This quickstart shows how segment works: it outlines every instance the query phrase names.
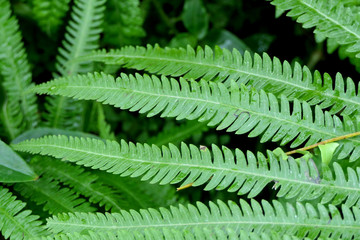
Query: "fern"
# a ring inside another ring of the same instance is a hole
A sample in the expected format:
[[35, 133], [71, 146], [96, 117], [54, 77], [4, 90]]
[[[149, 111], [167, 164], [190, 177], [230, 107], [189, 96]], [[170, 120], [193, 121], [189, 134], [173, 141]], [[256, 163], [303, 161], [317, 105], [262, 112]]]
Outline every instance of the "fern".
[[40, 179], [34, 182], [24, 183], [19, 183], [15, 184], [14, 189], [22, 195], [27, 198], [29, 198], [35, 202], [39, 205], [43, 205], [43, 209], [48, 212], [52, 214], [64, 212], [91, 212], [96, 210], [92, 207], [75, 193], [73, 190], [66, 188], [61, 188], [58, 182], [52, 180], [52, 177], [40, 177]]
[[63, 22], [63, 19], [69, 9], [70, 0], [33, 0], [33, 11], [34, 17], [37, 21], [40, 27], [43, 31], [49, 35], [54, 35], [57, 31], [60, 26]]
[[187, 122], [177, 127], [174, 127], [167, 131], [160, 132], [159, 134], [148, 139], [147, 142], [149, 145], [154, 144], [158, 146], [161, 146], [170, 143], [175, 144], [175, 145], [180, 143], [186, 139], [196, 134], [196, 133], [200, 133], [205, 132], [207, 129], [208, 131], [207, 122], [187, 121]]
[[106, 6], [109, 10], [105, 16], [104, 33], [104, 42], [113, 46], [121, 46], [131, 44], [140, 44], [140, 38], [145, 36], [145, 32], [142, 27], [144, 21], [140, 7], [140, 0], [125, 0], [121, 1], [113, 0], [108, 0]]
[[[229, 91], [224, 84], [201, 81], [199, 83], [192, 81], [180, 80], [180, 84], [174, 79], [161, 78], [137, 75], [134, 77], [123, 74], [115, 80], [111, 75], [99, 74], [95, 73], [67, 78], [62, 78], [36, 86], [35, 90], [39, 93], [44, 93], [72, 97], [78, 99], [94, 100], [132, 111], [147, 112], [150, 117], [162, 112], [161, 117], [174, 117], [178, 120], [182, 119], [208, 121], [210, 126], [218, 125], [217, 129], [225, 129], [229, 132], [240, 134], [248, 132], [251, 138], [262, 134], [261, 142], [271, 141], [281, 141], [282, 145], [292, 141], [291, 147], [297, 147], [307, 140], [306, 145], [310, 145], [319, 141], [347, 134], [356, 131], [356, 125], [345, 115], [343, 123], [337, 116], [332, 116], [327, 112], [322, 112], [318, 106], [313, 113], [306, 101], [302, 104], [296, 100], [292, 106], [293, 110], [291, 114], [289, 103], [285, 97], [281, 97], [281, 105], [272, 94], [267, 94], [263, 91], [250, 91], [242, 85], [241, 89], [233, 82]], [[339, 158], [342, 159], [350, 155], [350, 161], [354, 161], [360, 157], [360, 143], [359, 138], [352, 138], [343, 141]]]
[[196, 52], [189, 46], [185, 49], [168, 48], [152, 47], [148, 44], [147, 48], [141, 47], [125, 47], [118, 50], [111, 50], [107, 52], [103, 50], [97, 51], [92, 54], [79, 58], [79, 61], [85, 60], [100, 61], [109, 64], [119, 64], [127, 68], [133, 68], [139, 70], [143, 69], [151, 73], [179, 76], [196, 79], [200, 78], [210, 81], [223, 82], [229, 87], [231, 80], [249, 85], [257, 89], [262, 89], [270, 92], [278, 96], [283, 95], [287, 96], [290, 100], [297, 99], [309, 102], [310, 105], [318, 104], [322, 108], [331, 108], [330, 112], [335, 113], [342, 111], [348, 115], [357, 113], [360, 106], [360, 98], [352, 79], [346, 78], [346, 84], [341, 74], [336, 74], [335, 85], [333, 89], [333, 81], [327, 73], [322, 78], [320, 73], [316, 72], [312, 75], [310, 71], [306, 66], [302, 67], [296, 62], [293, 69], [287, 61], [281, 63], [277, 57], [272, 59], [265, 53], [261, 56], [255, 53], [253, 58], [248, 51], [243, 56], [236, 50], [229, 52], [228, 50], [215, 47], [214, 51], [208, 47], [204, 49], [199, 47]]
[[274, 188], [281, 188], [277, 195], [280, 197], [284, 196], [288, 198], [297, 197], [298, 201], [315, 199], [321, 196], [321, 202], [339, 204], [346, 199], [346, 205], [351, 206], [357, 203], [360, 197], [358, 174], [349, 167], [347, 174], [348, 180], [339, 165], [334, 162], [335, 176], [335, 181], [331, 175], [326, 179], [321, 179], [313, 165], [303, 160], [299, 166], [293, 159], [279, 161], [272, 153], [268, 152], [269, 162], [267, 162], [266, 157], [259, 153], [257, 159], [251, 152], [247, 152], [247, 158], [239, 149], [234, 150], [236, 158], [230, 149], [223, 147], [222, 151], [214, 145], [211, 153], [208, 149], [200, 150], [192, 145], [188, 146], [182, 143], [181, 150], [170, 144], [168, 148], [163, 146], [161, 150], [153, 144], [153, 146], [121, 142], [121, 145], [113, 141], [102, 142], [104, 141], [88, 138], [69, 138], [65, 136], [50, 136], [26, 141], [13, 146], [16, 150], [51, 156], [115, 174], [134, 177], [143, 176], [142, 180], [151, 180], [151, 183], [172, 184], [182, 182], [182, 186], [192, 183], [197, 186], [207, 183], [204, 189], [209, 190], [215, 189], [220, 190], [228, 188], [228, 191], [246, 194], [251, 198], [257, 196], [262, 189], [271, 182], [275, 182]]
[[319, 38], [323, 39], [327, 38], [331, 39], [340, 45], [346, 45], [347, 52], [352, 52], [358, 54], [355, 56], [359, 57], [360, 47], [360, 26], [356, 19], [355, 15], [350, 8], [346, 8], [343, 4], [337, 4], [339, 1], [332, 0], [328, 1], [310, 0], [273, 0], [271, 3], [279, 8], [283, 11], [290, 10], [287, 15], [291, 17], [296, 17], [298, 22], [302, 23], [304, 28], [308, 28], [315, 27], [315, 32]]
[[60, 181], [64, 184], [69, 185], [73, 190], [82, 195], [89, 198], [89, 201], [92, 203], [99, 204], [99, 206], [104, 206], [106, 211], [111, 209], [114, 211], [120, 211], [123, 207], [128, 205], [118, 194], [114, 194], [112, 189], [106, 186], [100, 181], [96, 175], [92, 174], [77, 166], [74, 166], [68, 163], [56, 161], [52, 159], [42, 157], [42, 158], [33, 159], [32, 165], [36, 170], [38, 174], [43, 174], [47, 178], [51, 178]]
[[[34, 127], [38, 124], [38, 118], [36, 100], [35, 94], [28, 92], [28, 88], [32, 86], [31, 81], [31, 74], [29, 64], [27, 60], [27, 56], [21, 40], [21, 35], [19, 31], [19, 27], [17, 21], [14, 16], [11, 16], [10, 4], [9, 4], [8, 0], [0, 0], [0, 74], [3, 80], [2, 84], [6, 92], [7, 104], [9, 104], [4, 108], [10, 107], [17, 110], [6, 109], [2, 114], [2, 118], [13, 119], [13, 123], [17, 125], [9, 128], [11, 132], [9, 134], [11, 138], [15, 137], [19, 132], [14, 131], [16, 127], [21, 131]], [[3, 115], [9, 114], [7, 117]]]
[[[97, 48], [99, 38], [102, 31], [101, 26], [105, 8], [104, 6], [105, 0], [91, 0], [87, 1], [83, 0], [76, 0], [72, 12], [70, 21], [66, 29], [65, 39], [63, 42], [63, 48], [59, 48], [59, 54], [57, 57], [56, 69], [61, 76], [66, 76], [78, 73], [87, 72], [92, 70], [91, 64], [81, 64], [72, 62], [74, 59], [91, 51]], [[72, 129], [81, 129], [81, 114], [77, 114], [83, 112], [83, 107], [81, 102], [77, 102], [61, 97], [54, 98], [49, 97], [46, 106], [48, 112], [44, 117], [48, 121], [48, 125], [54, 128], [65, 127]]]
[[240, 206], [233, 202], [231, 202], [227, 205], [219, 200], [217, 204], [210, 202], [208, 207], [201, 203], [197, 203], [196, 207], [189, 204], [187, 208], [181, 205], [177, 208], [172, 206], [169, 210], [160, 207], [159, 211], [153, 209], [143, 210], [139, 212], [134, 211], [109, 214], [76, 213], [60, 214], [48, 220], [47, 226], [52, 233], [72, 233], [76, 232], [85, 234], [89, 231], [99, 232], [110, 232], [115, 233], [122, 230], [130, 231], [134, 230], [146, 235], [154, 236], [155, 240], [172, 235], [173, 228], [181, 237], [189, 231], [198, 237], [196, 239], [205, 239], [206, 230], [214, 233], [217, 229], [224, 230], [231, 228], [236, 232], [242, 230], [246, 231], [263, 232], [277, 231], [280, 234], [295, 234], [299, 237], [308, 237], [314, 240], [317, 236], [350, 239], [360, 234], [360, 226], [357, 218], [353, 216], [360, 213], [358, 208], [349, 209], [343, 205], [342, 210], [345, 217], [342, 218], [338, 209], [331, 205], [328, 209], [321, 205], [316, 208], [309, 204], [304, 205], [299, 203], [294, 206], [287, 204], [285, 207], [275, 200], [272, 207], [267, 201], [263, 200], [261, 205], [253, 199], [250, 206], [245, 200], [240, 200]]
[[27, 210], [23, 210], [25, 205], [26, 204], [16, 199], [7, 189], [0, 186], [0, 228], [1, 232], [6, 239], [10, 237], [12, 239], [28, 239], [34, 237], [46, 235], [45, 230], [41, 225], [41, 222], [37, 220], [39, 216], [31, 215], [31, 211]]

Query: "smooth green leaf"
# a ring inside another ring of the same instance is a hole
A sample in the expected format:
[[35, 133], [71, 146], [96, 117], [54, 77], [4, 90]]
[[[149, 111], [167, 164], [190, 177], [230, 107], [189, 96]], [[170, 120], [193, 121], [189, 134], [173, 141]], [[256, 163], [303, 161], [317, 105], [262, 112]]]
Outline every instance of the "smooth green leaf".
[[10, 147], [0, 140], [0, 182], [20, 182], [33, 181], [37, 179], [38, 177], [22, 158], [13, 151]]

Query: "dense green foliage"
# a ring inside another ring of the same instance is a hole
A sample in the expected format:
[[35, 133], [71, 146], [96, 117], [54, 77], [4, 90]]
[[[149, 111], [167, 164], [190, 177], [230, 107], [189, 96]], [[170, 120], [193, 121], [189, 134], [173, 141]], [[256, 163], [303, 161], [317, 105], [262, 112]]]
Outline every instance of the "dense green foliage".
[[230, 0], [122, 0], [0, 0], [0, 239], [248, 239], [254, 240], [337, 239], [358, 239], [360, 235], [360, 85], [356, 78], [360, 67], [360, 0], [256, 0], [252, 1]]

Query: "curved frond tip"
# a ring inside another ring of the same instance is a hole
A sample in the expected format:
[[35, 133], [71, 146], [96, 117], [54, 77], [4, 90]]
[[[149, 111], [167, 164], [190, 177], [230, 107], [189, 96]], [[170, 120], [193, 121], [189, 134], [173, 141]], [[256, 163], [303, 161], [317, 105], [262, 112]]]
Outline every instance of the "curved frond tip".
[[256, 156], [249, 151], [246, 156], [237, 148], [234, 155], [232, 151], [225, 147], [221, 150], [213, 144], [212, 151], [206, 148], [199, 149], [193, 145], [182, 144], [180, 149], [171, 144], [167, 147], [160, 148], [154, 145], [127, 143], [123, 140], [120, 145], [114, 141], [105, 141], [89, 138], [76, 138], [64, 136], [48, 136], [44, 138], [28, 140], [12, 146], [15, 150], [37, 154], [48, 155], [78, 164], [116, 174], [134, 177], [142, 176], [142, 180], [151, 180], [151, 183], [172, 184], [182, 182], [182, 186], [193, 182], [193, 186], [198, 186], [206, 183], [205, 190], [215, 189], [220, 190], [227, 188], [231, 192], [238, 192], [238, 194], [248, 194], [248, 197], [256, 197], [267, 184], [274, 182], [274, 189], [280, 189], [277, 195], [281, 197], [291, 198], [296, 197], [299, 201], [320, 198], [322, 203], [328, 203], [339, 204], [345, 200], [345, 205], [351, 206], [359, 202], [360, 195], [359, 168], [357, 173], [349, 168], [347, 174], [349, 179], [346, 179], [345, 174], [338, 164], [334, 164], [335, 174], [334, 179], [331, 175], [326, 179], [321, 179], [315, 165], [311, 162], [301, 161], [299, 166], [294, 159], [280, 160], [268, 151], [268, 159], [260, 153]]
[[[244, 86], [239, 87], [236, 83], [232, 82], [230, 90], [223, 83], [187, 81], [181, 78], [179, 82], [174, 79], [151, 77], [147, 75], [142, 76], [138, 74], [134, 76], [123, 74], [115, 80], [113, 76], [104, 74], [95, 73], [64, 78], [60, 78], [37, 86], [33, 89], [38, 93], [65, 96], [77, 99], [94, 100], [120, 108], [143, 113], [148, 113], [149, 117], [161, 113], [161, 117], [176, 117], [177, 120], [186, 119], [190, 120], [197, 119], [201, 122], [209, 121], [208, 126], [218, 126], [218, 130], [225, 129], [229, 132], [240, 134], [249, 133], [249, 137], [255, 137], [261, 135], [261, 142], [271, 141], [281, 141], [281, 145], [292, 142], [291, 147], [295, 148], [306, 142], [307, 146], [329, 139], [349, 134], [357, 131], [357, 125], [345, 114], [343, 122], [339, 117], [331, 115], [327, 112], [323, 112], [317, 105], [314, 112], [306, 102], [301, 103], [297, 100], [291, 105], [284, 96], [280, 101], [272, 94], [268, 94], [263, 91], [257, 92]], [[350, 161], [354, 161], [360, 158], [360, 136], [339, 141], [340, 159], [350, 156]]]

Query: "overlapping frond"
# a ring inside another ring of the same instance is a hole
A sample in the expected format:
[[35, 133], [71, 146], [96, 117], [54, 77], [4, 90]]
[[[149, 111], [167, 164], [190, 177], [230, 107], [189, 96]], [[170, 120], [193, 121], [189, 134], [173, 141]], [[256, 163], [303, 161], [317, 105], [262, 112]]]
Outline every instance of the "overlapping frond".
[[38, 124], [38, 119], [36, 99], [36, 95], [26, 90], [32, 86], [31, 79], [31, 74], [29, 64], [27, 60], [27, 56], [22, 42], [22, 38], [16, 18], [11, 16], [10, 3], [6, 0], [0, 0], [0, 74], [2, 79], [2, 83], [9, 106], [15, 107], [19, 111], [7, 111], [8, 114], [17, 113], [17, 115], [8, 116], [15, 120], [14, 123], [18, 123], [17, 127], [21, 131], [27, 128], [32, 128]]
[[92, 203], [99, 204], [99, 206], [104, 206], [106, 211], [110, 210], [115, 211], [119, 211], [125, 207], [126, 209], [129, 204], [123, 200], [119, 194], [115, 194], [113, 190], [109, 187], [104, 185], [98, 178], [97, 176], [89, 172], [85, 171], [85, 169], [78, 166], [74, 166], [68, 163], [57, 161], [46, 157], [42, 157], [33, 159], [32, 164], [33, 168], [36, 169], [37, 173], [41, 174], [47, 178], [51, 178], [61, 182], [61, 183], [69, 186], [77, 193], [89, 198], [89, 201]]
[[140, 0], [124, 0], [120, 1], [116, 0], [108, 0], [106, 4], [107, 9], [107, 13], [105, 17], [104, 26], [104, 43], [108, 44], [112, 46], [116, 46], [133, 45], [140, 44], [140, 38], [145, 36], [145, 32], [142, 26], [144, 19], [140, 5]]
[[[306, 142], [307, 146], [323, 140], [345, 135], [356, 131], [357, 125], [345, 115], [343, 123], [338, 116], [331, 116], [328, 112], [324, 112], [316, 105], [314, 113], [306, 102], [300, 103], [296, 99], [291, 107], [286, 97], [282, 97], [280, 103], [273, 94], [268, 94], [263, 91], [248, 90], [244, 85], [240, 88], [233, 81], [229, 90], [224, 84], [203, 81], [197, 82], [180, 79], [180, 84], [176, 79], [161, 78], [137, 75], [135, 76], [122, 74], [116, 81], [112, 75], [94, 73], [66, 78], [61, 78], [36, 86], [35, 92], [72, 97], [78, 99], [94, 100], [132, 111], [147, 112], [149, 117], [161, 113], [161, 117], [176, 117], [177, 120], [184, 119], [192, 120], [197, 119], [201, 122], [208, 121], [210, 126], [218, 125], [217, 129], [226, 129], [237, 134], [249, 133], [251, 138], [262, 134], [261, 142], [270, 141], [281, 141], [281, 145], [292, 141], [291, 147], [296, 147]], [[339, 156], [340, 160], [350, 155], [350, 161], [356, 161], [360, 156], [360, 137], [339, 141], [341, 151]]]
[[66, 14], [69, 9], [70, 0], [32, 0], [33, 6], [33, 12], [35, 20], [37, 21], [39, 26], [43, 31], [49, 35], [53, 35], [56, 32], [63, 22], [63, 18]]
[[359, 218], [360, 210], [355, 207], [351, 210], [345, 206], [342, 207], [343, 218], [339, 210], [331, 204], [328, 209], [319, 204], [316, 208], [309, 204], [304, 205], [298, 202], [295, 206], [288, 204], [285, 206], [274, 200], [272, 205], [264, 199], [261, 204], [251, 199], [251, 205], [244, 200], [240, 200], [240, 206], [233, 202], [226, 204], [219, 200], [217, 204], [210, 202], [208, 207], [202, 203], [197, 203], [196, 206], [192, 205], [175, 207], [171, 207], [170, 210], [164, 208], [143, 210], [138, 212], [133, 211], [110, 214], [76, 213], [63, 213], [48, 219], [47, 224], [48, 229], [54, 233], [72, 233], [77, 232], [85, 235], [90, 231], [99, 233], [113, 232], [115, 235], [117, 231], [125, 230], [129, 231], [133, 230], [138, 231], [145, 235], [148, 233], [155, 236], [155, 239], [161, 239], [166, 233], [171, 234], [172, 230], [182, 235], [188, 232], [197, 235], [197, 239], [206, 239], [204, 232], [210, 231], [214, 234], [218, 228], [225, 230], [230, 227], [236, 233], [242, 231], [253, 231], [256, 233], [263, 232], [268, 233], [275, 230], [279, 234], [293, 234], [299, 237], [307, 237], [311, 239], [317, 239], [317, 237], [328, 237], [349, 239], [360, 234], [360, 222]]
[[360, 107], [360, 97], [353, 80], [348, 77], [345, 82], [341, 74], [337, 74], [334, 81], [327, 73], [322, 77], [318, 71], [312, 74], [306, 66], [302, 67], [296, 62], [293, 69], [287, 61], [282, 62], [276, 57], [272, 59], [265, 53], [261, 56], [256, 53], [253, 58], [250, 53], [246, 51], [243, 56], [235, 49], [231, 52], [225, 49], [221, 49], [217, 47], [213, 50], [208, 47], [202, 48], [198, 47], [196, 51], [189, 46], [185, 49], [179, 48], [161, 48], [156, 45], [153, 47], [149, 45], [146, 47], [134, 47], [130, 46], [107, 52], [104, 50], [97, 51], [80, 59], [82, 61], [100, 61], [109, 64], [119, 64], [124, 67], [147, 71], [153, 73], [197, 79], [201, 78], [210, 81], [223, 82], [229, 87], [231, 80], [250, 85], [258, 90], [262, 89], [278, 96], [283, 95], [287, 96], [290, 100], [297, 99], [306, 101], [311, 105], [319, 104], [320, 108], [327, 108], [331, 107], [330, 113], [336, 113], [343, 110], [343, 113], [350, 115], [356, 113]]
[[167, 130], [161, 132], [157, 135], [150, 138], [145, 141], [149, 144], [154, 144], [158, 146], [161, 146], [170, 143], [174, 144], [178, 144], [187, 139], [195, 134], [198, 134], [204, 132], [208, 130], [207, 123], [208, 122], [200, 122], [193, 120], [195, 121], [188, 121], [185, 123], [179, 126], [175, 126]]
[[[68, 76], [74, 74], [92, 71], [92, 64], [87, 63], [81, 64], [73, 62], [74, 59], [90, 52], [98, 47], [98, 42], [102, 30], [101, 25], [103, 21], [105, 6], [104, 8], [105, 0], [76, 0], [72, 9], [71, 19], [66, 29], [65, 39], [63, 42], [63, 47], [59, 49], [59, 53], [57, 57], [57, 61], [56, 68], [58, 72], [54, 75]], [[77, 102], [63, 97], [49, 97], [47, 99], [45, 119], [47, 120], [49, 126], [56, 128], [59, 127], [64, 127], [70, 129], [81, 129], [81, 123], [83, 107], [82, 102]]]
[[138, 178], [124, 177], [125, 176], [116, 175], [98, 170], [100, 171], [94, 171], [94, 174], [98, 176], [101, 180], [103, 182], [114, 189], [114, 191], [122, 195], [124, 199], [129, 204], [123, 206], [123, 210], [128, 210], [132, 209], [137, 210], [139, 209], [161, 207], [169, 206], [176, 203], [180, 203], [180, 200], [177, 196], [176, 191], [174, 187], [169, 185], [165, 185], [151, 184], [147, 182], [142, 181]]
[[58, 181], [54, 181], [51, 177], [40, 177], [37, 181], [33, 182], [23, 183], [18, 183], [14, 185], [14, 189], [22, 195], [27, 198], [29, 198], [35, 202], [39, 205], [43, 205], [43, 209], [49, 213], [54, 214], [64, 212], [91, 212], [95, 210], [90, 204], [83, 199], [79, 197], [79, 195], [72, 190], [67, 188], [61, 187]]
[[7, 189], [0, 186], [0, 231], [2, 235], [5, 239], [30, 239], [31, 237], [35, 237], [42, 236], [46, 235], [45, 230], [41, 225], [41, 222], [37, 220], [39, 217], [31, 214], [31, 210], [23, 210], [25, 205], [26, 204], [16, 199]]
[[360, 26], [356, 19], [356, 14], [351, 9], [346, 7], [342, 4], [338, 4], [337, 0], [322, 1], [318, 0], [274, 0], [270, 2], [282, 10], [280, 11], [285, 11], [290, 10], [286, 16], [295, 17], [298, 22], [302, 23], [304, 28], [310, 28], [315, 27], [315, 32], [319, 37], [323, 39], [327, 38], [331, 39], [340, 45], [347, 45], [347, 51], [357, 53], [357, 57], [360, 57]]
[[267, 158], [259, 152], [256, 158], [253, 153], [248, 152], [246, 157], [240, 150], [236, 149], [234, 155], [231, 150], [225, 147], [221, 150], [213, 144], [212, 151], [206, 148], [199, 149], [193, 145], [182, 144], [180, 150], [172, 144], [167, 147], [160, 148], [154, 145], [127, 143], [123, 140], [120, 145], [114, 141], [105, 141], [88, 138], [75, 138], [64, 136], [48, 136], [42, 138], [25, 141], [12, 146], [17, 150], [37, 154], [48, 155], [89, 167], [124, 176], [138, 177], [142, 175], [142, 180], [151, 180], [151, 183], [172, 184], [182, 182], [182, 186], [193, 182], [193, 186], [198, 186], [206, 183], [205, 190], [215, 189], [220, 190], [227, 188], [231, 192], [238, 192], [238, 194], [248, 194], [250, 198], [258, 195], [267, 184], [274, 182], [274, 189], [281, 189], [276, 195], [288, 198], [297, 197], [298, 201], [320, 198], [322, 203], [328, 203], [339, 204], [346, 199], [346, 205], [351, 206], [357, 203], [360, 197], [359, 168], [356, 173], [351, 167], [347, 171], [347, 179], [343, 170], [338, 164], [334, 162], [335, 178], [329, 176], [325, 179], [321, 179], [314, 162], [302, 160], [299, 166], [294, 159], [282, 160], [277, 159], [270, 151]]

